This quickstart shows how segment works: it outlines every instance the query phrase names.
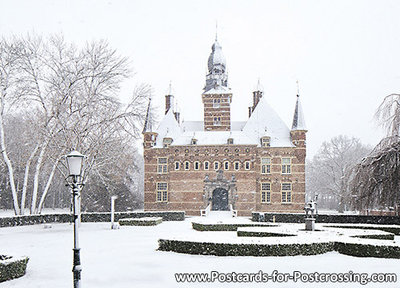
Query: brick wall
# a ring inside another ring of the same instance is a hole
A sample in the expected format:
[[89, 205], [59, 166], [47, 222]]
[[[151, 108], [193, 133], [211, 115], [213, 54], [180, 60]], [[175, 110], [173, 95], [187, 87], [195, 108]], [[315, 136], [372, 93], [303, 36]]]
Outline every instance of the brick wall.
[[[278, 212], [285, 212], [290, 213], [303, 211], [305, 200], [305, 147], [300, 146], [295, 148], [264, 148], [255, 146], [232, 145], [198, 146], [194, 145], [188, 146], [171, 146], [167, 148], [144, 149], [145, 167], [145, 184], [144, 207], [146, 211], [169, 210], [185, 210], [187, 215], [200, 215], [200, 210], [205, 208], [208, 202], [204, 194], [204, 180], [207, 174], [210, 180], [216, 178], [217, 173], [214, 169], [214, 161], [219, 162], [220, 168], [223, 172], [224, 178], [230, 180], [233, 175], [236, 179], [236, 193], [234, 207], [238, 212], [239, 216], [250, 216], [253, 211]], [[168, 202], [156, 202], [156, 182], [168, 182]], [[281, 183], [292, 183], [292, 203], [281, 203]], [[261, 186], [261, 182], [271, 182], [271, 203], [261, 203]], [[281, 175], [281, 157], [288, 157], [292, 159], [291, 174]], [[157, 173], [157, 161], [158, 157], [168, 157], [168, 172], [163, 174]], [[271, 174], [261, 174], [261, 157], [267, 157], [272, 159]], [[204, 161], [209, 161], [210, 165], [209, 170], [204, 169]], [[226, 171], [222, 165], [225, 161], [229, 161], [229, 167]], [[240, 164], [239, 170], [234, 170], [234, 164], [237, 160]], [[250, 161], [250, 170], [245, 170], [245, 161]], [[199, 170], [195, 170], [195, 161], [200, 161]], [[175, 171], [175, 162], [179, 162], [179, 169]], [[189, 169], [185, 170], [185, 162], [189, 162]]]

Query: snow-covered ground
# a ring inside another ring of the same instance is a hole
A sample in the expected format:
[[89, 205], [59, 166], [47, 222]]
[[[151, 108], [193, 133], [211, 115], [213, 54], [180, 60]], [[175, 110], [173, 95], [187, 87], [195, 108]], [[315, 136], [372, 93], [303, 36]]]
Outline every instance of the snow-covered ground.
[[[82, 288], [94, 287], [99, 288], [105, 287], [138, 288], [155, 287], [279, 287], [386, 287], [400, 287], [399, 259], [358, 258], [342, 255], [335, 252], [314, 256], [274, 257], [223, 257], [179, 254], [171, 252], [156, 251], [159, 238], [168, 238], [191, 234], [193, 237], [218, 234], [219, 236], [236, 237], [236, 232], [201, 232], [191, 229], [191, 221], [200, 219], [191, 218], [181, 222], [164, 222], [157, 226], [146, 227], [136, 226], [125, 226], [117, 230], [110, 230], [110, 223], [82, 223], [80, 229], [81, 257], [83, 269], [82, 274]], [[30, 288], [43, 287], [72, 287], [72, 262], [73, 226], [69, 224], [52, 224], [52, 228], [46, 230], [43, 225], [4, 228], [0, 228], [0, 254], [19, 256], [26, 255], [30, 257], [27, 273], [24, 277], [11, 281], [0, 283], [0, 287]], [[362, 273], [397, 273], [398, 283], [372, 283], [365, 285], [354, 283], [270, 283], [176, 283], [174, 274], [182, 272], [207, 273], [211, 271], [245, 273], [245, 272], [256, 273], [261, 270], [266, 274], [276, 270], [281, 273], [292, 273], [297, 270], [306, 273], [346, 273], [350, 271]]]

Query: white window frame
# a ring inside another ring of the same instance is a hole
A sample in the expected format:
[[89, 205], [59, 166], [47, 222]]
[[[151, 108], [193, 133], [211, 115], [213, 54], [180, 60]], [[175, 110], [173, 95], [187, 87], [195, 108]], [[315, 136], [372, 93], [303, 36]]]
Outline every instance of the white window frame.
[[[164, 174], [168, 173], [168, 157], [158, 157], [157, 160], [157, 174]], [[164, 160], [161, 159], [165, 159], [165, 164], [164, 161]], [[162, 163], [159, 162], [163, 161], [162, 162]]]
[[234, 170], [238, 171], [239, 169], [240, 171], [240, 162], [239, 161], [235, 161], [234, 164]]
[[[157, 182], [156, 185], [156, 202], [168, 202], [168, 183], [166, 182]], [[160, 186], [163, 185], [162, 187]]]
[[[291, 174], [291, 162], [292, 162], [291, 158], [287, 157], [283, 157], [285, 158], [281, 158], [281, 173], [284, 174]], [[289, 160], [289, 163], [284, 163], [284, 161], [287, 162], [284, 160]]]
[[188, 171], [189, 169], [190, 171], [190, 162], [189, 161], [185, 161], [184, 164], [184, 170]]
[[288, 182], [283, 182], [285, 183], [281, 183], [281, 202], [284, 203], [292, 203], [292, 183]]
[[262, 182], [261, 185], [261, 203], [271, 203], [271, 182]]
[[229, 170], [229, 165], [230, 167], [229, 162], [230, 161], [224, 161], [223, 166], [224, 170]]
[[199, 170], [200, 168], [200, 162], [199, 161], [195, 161], [194, 164], [194, 170]]
[[261, 163], [261, 174], [271, 174], [271, 167], [272, 159], [269, 157], [262, 157], [260, 161]]

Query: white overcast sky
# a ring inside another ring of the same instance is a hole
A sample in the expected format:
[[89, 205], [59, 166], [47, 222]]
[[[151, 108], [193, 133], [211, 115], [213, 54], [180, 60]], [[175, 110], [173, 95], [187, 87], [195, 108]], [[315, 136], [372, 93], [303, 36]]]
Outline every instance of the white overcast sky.
[[218, 38], [226, 58], [230, 85], [233, 91], [232, 120], [246, 120], [253, 91], [259, 78], [263, 86], [266, 99], [290, 128], [296, 97], [296, 79], [300, 84], [300, 91], [308, 132], [308, 155], [313, 156], [323, 142], [339, 134], [359, 137], [363, 143], [376, 145], [384, 133], [374, 122], [373, 114], [385, 95], [400, 92], [400, 1], [321, 1], [249, 0], [239, 1], [207, 0], [195, 1], [183, 0], [103, 1], [99, 0], [83, 1], [0, 0], [0, 35], [5, 36], [32, 33], [46, 35], [54, 33], [62, 33], [66, 39], [80, 45], [90, 40], [105, 39], [123, 55], [130, 58], [135, 74], [133, 78], [125, 83], [121, 97], [128, 97], [136, 83], [145, 82], [152, 85], [155, 102], [162, 108], [170, 80], [184, 120], [203, 120], [201, 94], [205, 82], [206, 64], [215, 36], [215, 23], [218, 22]]

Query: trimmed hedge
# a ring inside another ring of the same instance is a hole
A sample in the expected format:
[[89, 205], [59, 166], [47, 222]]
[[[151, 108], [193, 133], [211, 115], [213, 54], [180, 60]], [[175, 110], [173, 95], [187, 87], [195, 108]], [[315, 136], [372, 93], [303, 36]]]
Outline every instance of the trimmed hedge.
[[203, 255], [228, 256], [286, 256], [309, 255], [316, 255], [326, 253], [332, 251], [334, 247], [333, 243], [329, 242], [323, 243], [299, 244], [242, 244], [220, 243], [197, 242], [173, 240], [159, 239], [159, 246], [158, 250], [163, 251], [171, 251], [181, 253]]
[[399, 227], [383, 226], [359, 226], [361, 225], [356, 226], [352, 226], [346, 225], [347, 226], [341, 225], [327, 225], [323, 227], [331, 228], [335, 228], [352, 229], [356, 229], [375, 230], [379, 230], [384, 231], [390, 233], [392, 233], [396, 235], [400, 235], [400, 225]]
[[[20, 226], [40, 224], [47, 223], [68, 223], [73, 221], [71, 214], [67, 213], [63, 214], [54, 214], [32, 215], [21, 216], [7, 217], [0, 217], [0, 227], [7, 227]], [[185, 217], [185, 212], [181, 211], [163, 211], [157, 212], [150, 211], [152, 212], [115, 212], [115, 221], [124, 218], [132, 218], [155, 217], [162, 217], [163, 221], [184, 221]], [[81, 222], [110, 222], [111, 216], [110, 212], [90, 212], [86, 213], [81, 213]]]
[[[361, 215], [325, 214], [319, 214], [315, 216], [316, 220], [316, 223], [350, 223], [373, 224], [400, 224], [400, 216], [383, 216]], [[273, 218], [275, 217], [275, 222], [294, 223], [304, 223], [305, 213], [274, 213], [252, 212], [252, 221], [257, 222], [273, 222]]]
[[272, 232], [266, 232], [268, 231], [263, 232], [257, 231], [259, 232], [253, 231], [239, 231], [241, 230], [237, 231], [237, 236], [240, 237], [281, 237], [298, 236], [294, 234], [279, 233], [277, 231], [276, 233]]
[[119, 224], [122, 226], [154, 226], [159, 224], [162, 223], [162, 218], [160, 217], [145, 217], [143, 218], [127, 218], [121, 219], [119, 220]]
[[15, 258], [11, 256], [1, 255], [0, 256], [0, 282], [2, 282], [21, 277], [25, 275], [26, 271], [27, 264], [29, 260], [29, 258], [27, 257], [23, 257]]
[[381, 246], [366, 244], [351, 243], [339, 242], [335, 242], [335, 251], [336, 251], [342, 254], [359, 257], [364, 257], [387, 258], [395, 258], [400, 259], [400, 247], [396, 246]]
[[242, 227], [275, 227], [278, 225], [268, 224], [259, 224], [251, 223], [245, 224], [247, 223], [241, 224], [223, 224], [225, 223], [217, 224], [219, 223], [213, 224], [207, 224], [192, 222], [192, 227], [194, 230], [201, 231], [237, 231], [237, 228]]
[[385, 246], [357, 243], [333, 242], [324, 242], [304, 244], [295, 243], [291, 244], [244, 244], [199, 242], [175, 240], [159, 239], [159, 246], [158, 250], [163, 251], [170, 251], [187, 254], [225, 256], [281, 256], [314, 255], [323, 254], [328, 252], [335, 251], [345, 255], [360, 257], [391, 258], [400, 259], [400, 247], [396, 246]]
[[357, 235], [349, 236], [354, 238], [369, 239], [386, 240], [394, 240], [394, 234], [377, 234], [373, 235]]

